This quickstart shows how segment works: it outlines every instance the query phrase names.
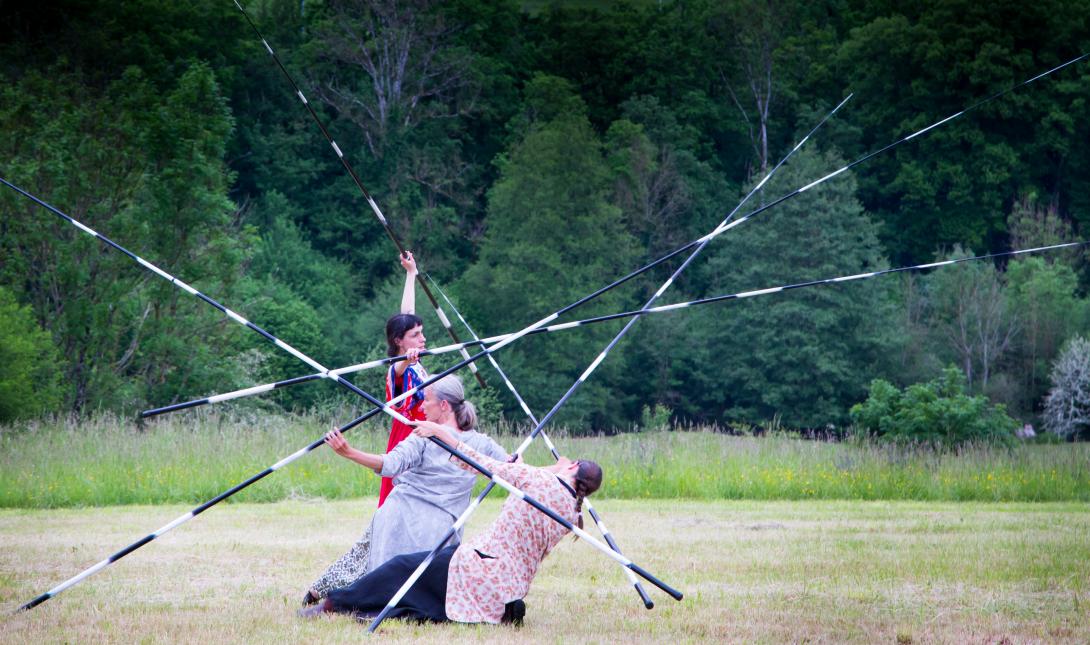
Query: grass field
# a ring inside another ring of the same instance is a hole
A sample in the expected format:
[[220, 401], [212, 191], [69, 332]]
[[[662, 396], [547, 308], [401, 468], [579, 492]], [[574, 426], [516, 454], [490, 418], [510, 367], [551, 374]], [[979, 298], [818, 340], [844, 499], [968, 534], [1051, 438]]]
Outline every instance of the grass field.
[[[736, 502], [601, 500], [598, 506], [622, 546], [634, 560], [687, 594], [680, 604], [652, 589], [657, 608], [646, 612], [615, 564], [587, 545], [565, 540], [544, 564], [529, 595], [527, 624], [518, 632], [506, 627], [385, 623], [382, 642], [631, 642], [1086, 643], [1090, 639], [1090, 518], [1085, 503], [1016, 504], [909, 502]], [[0, 510], [0, 641], [7, 643], [50, 642], [360, 642], [366, 628], [344, 617], [304, 622], [293, 614], [306, 584], [355, 539], [375, 500], [346, 501], [291, 501], [272, 504], [236, 504], [211, 510], [28, 613], [9, 614], [17, 606], [187, 510], [180, 506], [139, 506], [52, 510]], [[475, 533], [497, 512], [498, 500], [489, 500], [468, 529]]]
[[[1012, 448], [978, 446], [956, 454], [864, 444], [806, 441], [783, 436], [731, 436], [708, 431], [644, 432], [605, 437], [573, 438], [558, 430], [553, 439], [568, 456], [596, 459], [607, 473], [601, 497], [629, 499], [826, 499], [968, 501], [1090, 501], [1090, 444], [1022, 445]], [[301, 416], [186, 414], [165, 418], [139, 429], [134, 422], [107, 417], [78, 421], [33, 422], [0, 428], [0, 508], [53, 508], [126, 504], [199, 503], [269, 466], [321, 436], [331, 418], [351, 418], [350, 410], [322, 415]], [[377, 493], [378, 481], [370, 472], [339, 458], [323, 447], [240, 493], [232, 500], [246, 502], [315, 498], [346, 499]], [[384, 422], [352, 431], [348, 436], [354, 446], [373, 452], [384, 451], [388, 429]], [[487, 428], [507, 449], [515, 449], [523, 435]], [[539, 440], [528, 453], [529, 463], [548, 464], [551, 459]]]

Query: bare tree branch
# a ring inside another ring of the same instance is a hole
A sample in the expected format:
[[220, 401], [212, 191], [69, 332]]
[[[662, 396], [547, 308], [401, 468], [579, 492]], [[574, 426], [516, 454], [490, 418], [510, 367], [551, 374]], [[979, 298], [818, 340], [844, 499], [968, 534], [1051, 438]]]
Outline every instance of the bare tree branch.
[[453, 37], [458, 28], [448, 24], [434, 0], [341, 0], [334, 4], [331, 26], [320, 32], [319, 38], [324, 47], [324, 56], [336, 70], [317, 83], [318, 94], [328, 104], [359, 127], [372, 155], [383, 158], [388, 139], [396, 131], [408, 132], [429, 119], [460, 117], [472, 108], [475, 89], [470, 79], [469, 54], [454, 45]]

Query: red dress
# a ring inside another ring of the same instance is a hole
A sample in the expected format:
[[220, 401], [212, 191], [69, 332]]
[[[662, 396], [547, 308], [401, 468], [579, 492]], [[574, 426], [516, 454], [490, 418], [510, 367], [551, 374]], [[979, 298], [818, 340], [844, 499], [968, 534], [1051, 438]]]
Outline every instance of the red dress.
[[[387, 374], [385, 392], [387, 402], [406, 391], [420, 385], [428, 376], [420, 362], [407, 366], [401, 377], [397, 378], [392, 364]], [[399, 413], [413, 421], [426, 420], [422, 405], [424, 398], [423, 392], [417, 392], [394, 407]], [[386, 451], [390, 452], [403, 440], [411, 434], [413, 427], [394, 419], [391, 430]], [[381, 507], [386, 498], [393, 489], [394, 484], [391, 478], [383, 477], [381, 480], [378, 506]]]

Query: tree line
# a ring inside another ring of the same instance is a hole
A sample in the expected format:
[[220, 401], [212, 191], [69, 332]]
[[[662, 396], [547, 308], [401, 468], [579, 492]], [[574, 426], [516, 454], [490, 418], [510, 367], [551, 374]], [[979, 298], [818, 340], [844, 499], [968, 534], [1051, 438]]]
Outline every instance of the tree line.
[[[481, 336], [516, 330], [715, 227], [769, 168], [850, 91], [854, 96], [758, 194], [744, 213], [974, 102], [1083, 53], [1090, 34], [1084, 3], [794, 1], [530, 3], [476, 0], [330, 0], [323, 2], [257, 0], [244, 4], [407, 245]], [[382, 355], [382, 323], [397, 307], [401, 278], [396, 252], [288, 83], [231, 1], [128, 0], [115, 3], [58, 2], [15, 5], [0, 18], [0, 173], [257, 322], [326, 365], [350, 364]], [[628, 428], [653, 409], [668, 409], [676, 420], [726, 424], [774, 419], [793, 427], [843, 426], [875, 377], [903, 386], [936, 378], [950, 364], [960, 369], [971, 392], [986, 395], [1023, 421], [1035, 422], [1043, 408], [1051, 367], [1066, 341], [1087, 332], [1087, 263], [1073, 252], [786, 293], [643, 319], [566, 407], [559, 420], [586, 429]], [[664, 296], [670, 302], [931, 260], [1078, 239], [1089, 222], [1090, 65], [1082, 63], [1008, 94], [773, 209], [718, 238]], [[54, 412], [131, 411], [306, 373], [307, 367], [11, 191], [0, 192], [0, 419]], [[557, 400], [623, 322], [528, 338], [497, 357], [539, 415]], [[673, 270], [676, 262], [650, 272], [571, 314], [580, 317], [638, 308]], [[343, 396], [315, 383], [246, 404], [270, 409], [313, 407]], [[489, 414], [519, 418], [519, 409], [494, 375], [490, 390], [473, 392]], [[420, 302], [432, 346], [444, 343], [438, 320]], [[355, 376], [362, 388], [381, 391], [381, 372]]]

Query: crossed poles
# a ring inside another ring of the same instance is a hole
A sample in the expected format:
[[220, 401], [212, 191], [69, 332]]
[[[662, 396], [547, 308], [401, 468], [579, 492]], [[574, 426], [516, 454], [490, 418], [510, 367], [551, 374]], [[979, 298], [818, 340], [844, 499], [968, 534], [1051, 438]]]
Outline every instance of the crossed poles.
[[[345, 430], [380, 412], [397, 416], [391, 405], [415, 393], [416, 387], [386, 405], [246, 319], [65, 214], [5, 180], [0, 180], [6, 185], [62, 217], [85, 232], [124, 253], [145, 267], [195, 296], [207, 302], [237, 322], [248, 327], [341, 385], [376, 404], [375, 409], [344, 426]], [[638, 272], [644, 271], [693, 246], [702, 246], [722, 232], [769, 208], [806, 191], [872, 157], [958, 117], [975, 108], [1004, 94], [1090, 56], [1085, 54], [1023, 82], [985, 98], [965, 109], [865, 156], [750, 213], [736, 221], [723, 224], [711, 233], [667, 255]], [[279, 462], [268, 469], [165, 526], [23, 606], [26, 610], [37, 605], [195, 516], [212, 505], [322, 444], [318, 441]], [[517, 332], [474, 356], [469, 357], [424, 383], [422, 387], [487, 355], [550, 323], [564, 313], [637, 275], [633, 273], [605, 288], [601, 289]], [[680, 594], [615, 552], [588, 538], [588, 543], [608, 551], [617, 561], [679, 599]], [[513, 493], [545, 513], [550, 514], [544, 507], [510, 487]], [[477, 464], [471, 464], [497, 484], [509, 488], [509, 484], [493, 476]], [[575, 387], [605, 358], [604, 351], [580, 378]], [[553, 520], [562, 519], [552, 513]]]

